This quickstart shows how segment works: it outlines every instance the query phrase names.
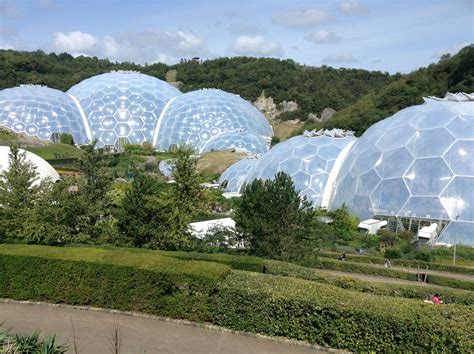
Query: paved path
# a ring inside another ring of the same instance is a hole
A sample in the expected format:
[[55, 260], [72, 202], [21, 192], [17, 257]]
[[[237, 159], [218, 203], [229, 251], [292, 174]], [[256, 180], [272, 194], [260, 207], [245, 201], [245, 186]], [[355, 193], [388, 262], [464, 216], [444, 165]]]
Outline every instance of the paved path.
[[31, 333], [38, 328], [42, 333], [57, 334], [59, 341], [69, 346], [69, 352], [74, 353], [73, 346], [75, 336], [79, 353], [93, 354], [98, 353], [113, 353], [111, 347], [114, 328], [118, 328], [118, 332], [121, 343], [121, 353], [249, 353], [316, 353], [326, 351], [325, 348], [318, 349], [303, 345], [293, 344], [286, 341], [233, 333], [221, 329], [205, 328], [199, 325], [187, 323], [183, 321], [166, 320], [151, 316], [138, 315], [117, 314], [102, 310], [94, 311], [63, 305], [55, 305], [17, 302], [6, 300], [0, 301], [0, 323], [3, 322], [5, 327], [11, 327], [14, 332], [22, 332]]

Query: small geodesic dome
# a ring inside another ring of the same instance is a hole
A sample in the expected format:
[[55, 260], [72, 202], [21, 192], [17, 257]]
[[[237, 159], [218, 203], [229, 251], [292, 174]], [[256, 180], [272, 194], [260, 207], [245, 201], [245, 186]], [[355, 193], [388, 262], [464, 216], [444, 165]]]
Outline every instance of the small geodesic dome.
[[81, 110], [77, 102], [67, 94], [61, 91], [43, 86], [35, 85], [22, 85], [18, 87], [8, 88], [0, 91], [0, 126], [8, 128], [16, 132], [37, 137], [43, 140], [56, 141], [59, 137], [60, 133], [67, 133], [72, 135], [75, 143], [84, 144], [89, 141], [89, 136], [81, 114]]
[[[200, 153], [206, 148], [206, 143], [211, 143], [223, 149], [228, 149], [237, 144], [250, 147], [255, 146], [255, 150], [262, 150], [262, 146], [266, 140], [270, 140], [273, 133], [270, 125], [261, 112], [249, 102], [236, 95], [215, 89], [204, 89], [202, 90], [194, 91], [178, 96], [169, 102], [159, 120], [154, 138], [154, 146], [161, 150], [167, 150], [176, 145], [188, 144]], [[219, 140], [218, 135], [228, 131], [236, 132], [235, 139], [225, 135]], [[244, 133], [249, 135], [248, 139], [244, 139]], [[263, 140], [257, 144], [258, 139]], [[215, 138], [214, 143], [211, 141]]]
[[314, 206], [319, 207], [323, 201], [323, 196], [326, 190], [327, 183], [332, 170], [341, 152], [350, 144], [357, 140], [352, 133], [337, 129], [326, 130], [306, 132], [300, 136], [294, 137], [288, 140], [275, 145], [270, 151], [262, 155], [258, 161], [249, 172], [247, 178], [247, 184], [256, 179], [273, 179], [278, 172], [284, 172], [291, 176], [296, 189], [300, 191], [300, 195], [305, 196]]
[[252, 154], [263, 154], [269, 150], [269, 142], [262, 138], [262, 137], [246, 131], [230, 130], [218, 134], [207, 141], [201, 149], [199, 153], [231, 149]]
[[[26, 160], [30, 163], [35, 167], [38, 174], [39, 180], [44, 180], [49, 178], [53, 183], [61, 178], [53, 167], [46, 161], [40, 157], [30, 152], [20, 149], [20, 152], [25, 153]], [[0, 172], [2, 171], [9, 170], [10, 165], [9, 161], [10, 147], [0, 146]]]
[[426, 222], [436, 222], [440, 227], [441, 235], [437, 242], [450, 244], [457, 243], [474, 244], [474, 96], [467, 94], [448, 94], [444, 99], [432, 98], [425, 99], [425, 103], [404, 109], [370, 127], [351, 149], [342, 166], [336, 181], [336, 186], [330, 208], [335, 209], [346, 203], [350, 211], [364, 219], [375, 216], [396, 218], [399, 225], [403, 224], [405, 229], [410, 229]]
[[241, 192], [241, 187], [245, 184], [249, 170], [257, 163], [257, 156], [245, 158], [235, 163], [229, 167], [223, 172], [218, 181], [219, 185], [221, 189], [227, 192], [232, 192], [237, 193]]
[[140, 144], [146, 141], [151, 142], [158, 119], [165, 105], [174, 97], [181, 95], [180, 91], [168, 83], [151, 76], [131, 71], [117, 71], [94, 76], [82, 81], [69, 89], [68, 93], [78, 100], [83, 110], [93, 137], [98, 139], [97, 146], [114, 146], [120, 150], [125, 143]]

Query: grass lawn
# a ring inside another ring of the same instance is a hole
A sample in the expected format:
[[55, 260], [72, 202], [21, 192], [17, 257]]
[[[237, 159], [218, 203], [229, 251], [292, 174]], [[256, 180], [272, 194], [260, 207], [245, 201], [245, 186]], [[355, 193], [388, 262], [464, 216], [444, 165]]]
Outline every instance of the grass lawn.
[[60, 144], [56, 144], [40, 147], [31, 147], [27, 148], [27, 150], [41, 157], [46, 160], [62, 159], [75, 158], [79, 157], [82, 153], [81, 150], [73, 146], [59, 143]]

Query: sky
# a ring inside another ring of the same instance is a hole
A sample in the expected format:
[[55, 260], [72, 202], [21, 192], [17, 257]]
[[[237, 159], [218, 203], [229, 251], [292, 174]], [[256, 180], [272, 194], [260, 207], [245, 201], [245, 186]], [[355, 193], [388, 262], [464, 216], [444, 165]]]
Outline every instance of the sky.
[[104, 58], [114, 61], [129, 61], [142, 64], [160, 62], [175, 64], [182, 58], [199, 57], [207, 60], [218, 57], [245, 56], [270, 57], [293, 60], [304, 65], [343, 67], [406, 73], [437, 61], [443, 53], [453, 54], [466, 45], [474, 43], [474, 0], [338, 0], [334, 1], [282, 0], [194, 0], [0, 0], [0, 49], [41, 50], [48, 52], [67, 52], [75, 56], [83, 55]]

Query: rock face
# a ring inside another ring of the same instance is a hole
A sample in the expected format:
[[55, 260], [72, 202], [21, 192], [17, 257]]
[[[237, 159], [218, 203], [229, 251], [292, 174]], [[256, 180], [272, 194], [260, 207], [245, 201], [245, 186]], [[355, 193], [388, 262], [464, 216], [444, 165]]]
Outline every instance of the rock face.
[[278, 104], [278, 105], [274, 102], [273, 98], [269, 96], [267, 97], [263, 91], [262, 93], [253, 104], [265, 115], [267, 119], [272, 120], [278, 119], [279, 115], [284, 112], [290, 112], [294, 111], [298, 109], [298, 104], [293, 101], [284, 101]]
[[308, 120], [311, 120], [315, 122], [324, 122], [330, 119], [337, 111], [331, 108], [326, 108], [322, 111], [321, 116], [322, 117], [318, 117], [317, 114], [311, 113], [308, 114]]

